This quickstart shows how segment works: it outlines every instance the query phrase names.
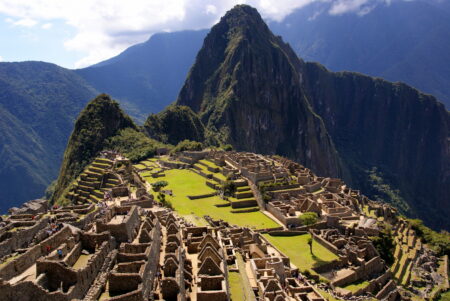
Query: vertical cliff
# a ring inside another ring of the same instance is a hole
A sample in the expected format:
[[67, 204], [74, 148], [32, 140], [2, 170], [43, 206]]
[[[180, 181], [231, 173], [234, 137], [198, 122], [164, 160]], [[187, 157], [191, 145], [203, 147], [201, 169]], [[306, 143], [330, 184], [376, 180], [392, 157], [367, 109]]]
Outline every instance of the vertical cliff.
[[343, 160], [350, 168], [354, 184], [370, 195], [372, 188], [366, 172], [374, 167], [383, 175], [385, 183], [390, 185], [392, 190], [398, 190], [398, 194], [411, 206], [409, 213], [416, 215], [435, 228], [450, 229], [450, 144], [450, 113], [433, 96], [424, 94], [402, 83], [391, 83], [384, 80], [350, 72], [331, 73], [321, 65], [307, 62], [300, 67], [305, 90], [314, 109], [323, 119], [330, 134]]

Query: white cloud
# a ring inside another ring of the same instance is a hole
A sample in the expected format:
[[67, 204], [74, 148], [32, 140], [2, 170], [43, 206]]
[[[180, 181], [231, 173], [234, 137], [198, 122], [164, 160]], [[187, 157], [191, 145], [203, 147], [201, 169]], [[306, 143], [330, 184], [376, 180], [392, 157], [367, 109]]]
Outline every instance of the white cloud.
[[[377, 5], [382, 4], [390, 5], [393, 0], [334, 0], [331, 5], [329, 12], [332, 15], [340, 15], [346, 13], [355, 13], [359, 15], [359, 16], [363, 16], [371, 12]], [[401, 0], [406, 1], [408, 0]], [[407, 1], [413, 1], [409, 0]]]
[[54, 25], [51, 23], [46, 23], [42, 25], [41, 28], [44, 29], [49, 29]]
[[56, 20], [61, 20], [75, 29], [75, 34], [62, 41], [67, 50], [85, 53], [84, 57], [76, 63], [74, 67], [83, 67], [100, 61], [116, 55], [131, 45], [147, 40], [154, 33], [164, 31], [174, 31], [186, 29], [197, 29], [208, 28], [218, 21], [223, 14], [237, 4], [244, 3], [251, 5], [257, 8], [265, 19], [280, 21], [295, 9], [316, 1], [328, 2], [332, 1], [336, 2], [329, 13], [339, 14], [349, 10], [358, 10], [367, 0], [220, 0], [128, 0], [124, 1], [98, 0], [0, 0], [0, 13], [5, 14], [12, 24], [23, 26], [33, 26], [40, 22], [42, 29], [49, 29]]
[[31, 27], [35, 26], [37, 23], [36, 21], [30, 18], [24, 18], [13, 22], [12, 24], [16, 26]]
[[0, 57], [0, 62], [2, 62], [3, 61], [3, 57], [1, 55]]

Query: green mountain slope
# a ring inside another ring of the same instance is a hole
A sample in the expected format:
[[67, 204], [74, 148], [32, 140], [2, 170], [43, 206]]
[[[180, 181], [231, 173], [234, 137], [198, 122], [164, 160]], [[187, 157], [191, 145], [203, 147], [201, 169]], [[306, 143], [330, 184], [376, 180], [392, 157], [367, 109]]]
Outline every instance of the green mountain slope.
[[164, 109], [170, 102], [174, 101], [189, 69], [192, 64], [206, 33], [206, 29], [198, 31], [186, 31], [170, 33], [159, 33], [154, 35], [146, 42], [132, 46], [116, 57], [87, 68], [76, 70], [75, 71], [101, 92], [107, 93], [119, 100], [123, 108], [132, 116], [143, 122], [149, 113], [157, 113]]
[[108, 95], [102, 94], [90, 101], [80, 114], [77, 120], [64, 153], [64, 159], [61, 166], [60, 172], [52, 199], [56, 201], [74, 178], [78, 176], [86, 165], [102, 150], [107, 146], [108, 139], [118, 135], [121, 130], [128, 128], [137, 129], [130, 117], [123, 113], [117, 102], [112, 100]]
[[165, 110], [157, 114], [153, 114], [149, 116], [144, 125], [144, 127], [148, 135], [153, 138], [162, 142], [175, 145], [184, 140], [198, 141], [201, 142], [205, 140], [205, 131], [204, 126], [198, 117], [189, 107], [185, 106], [169, 105]]
[[57, 177], [59, 167], [66, 144], [76, 116], [88, 99], [95, 95], [95, 91], [80, 77], [71, 71], [52, 64], [37, 62], [25, 62], [23, 63], [0, 63], [0, 162], [0, 211], [4, 211], [13, 206], [18, 205], [30, 199], [42, 196], [47, 185]]

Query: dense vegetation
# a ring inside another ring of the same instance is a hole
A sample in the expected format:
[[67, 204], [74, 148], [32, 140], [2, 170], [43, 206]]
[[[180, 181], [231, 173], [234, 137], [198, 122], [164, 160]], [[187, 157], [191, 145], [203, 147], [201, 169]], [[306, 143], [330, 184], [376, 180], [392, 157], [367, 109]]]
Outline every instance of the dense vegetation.
[[105, 144], [105, 148], [115, 150], [123, 154], [128, 158], [134, 163], [144, 160], [155, 155], [157, 148], [167, 146], [159, 142], [146, 136], [144, 133], [132, 128], [126, 128], [119, 131], [118, 135], [113, 137], [109, 138]]
[[0, 63], [0, 208], [0, 212], [4, 212], [12, 206], [18, 206], [26, 201], [43, 196], [46, 186], [57, 177], [63, 153], [75, 119], [84, 106], [96, 93], [83, 79], [71, 71], [52, 64], [40, 62], [23, 62], [21, 63]]
[[[86, 108], [80, 114], [75, 124], [75, 126], [70, 138], [64, 155], [64, 159], [52, 199], [54, 201], [59, 198], [72, 180], [79, 175], [85, 166], [90, 163], [99, 152], [108, 146], [108, 139], [118, 135], [120, 131], [126, 128], [137, 129], [133, 122], [120, 108], [118, 103], [105, 94], [101, 94], [87, 104]], [[123, 140], [131, 138], [122, 134], [117, 140]]]
[[389, 203], [398, 209], [400, 213], [405, 214], [410, 214], [410, 207], [405, 200], [401, 197], [399, 189], [392, 189], [390, 185], [385, 182], [387, 181], [383, 178], [383, 174], [379, 172], [377, 168], [373, 167], [368, 173], [368, 189], [366, 192], [372, 199], [377, 201]]
[[315, 224], [318, 220], [318, 216], [317, 213], [313, 212], [306, 212], [299, 216], [299, 219], [302, 224], [302, 225], [307, 226]]
[[391, 231], [390, 227], [388, 227], [380, 231], [379, 236], [374, 237], [370, 237], [375, 247], [379, 253], [381, 258], [387, 263], [385, 264], [391, 265], [393, 264], [395, 260], [394, 256], [395, 246], [393, 237], [393, 233]]
[[203, 144], [199, 142], [196, 141], [184, 140], [180, 142], [170, 151], [173, 153], [184, 151], [201, 151], [203, 148]]
[[416, 232], [418, 236], [422, 238], [424, 243], [428, 244], [439, 256], [446, 255], [450, 256], [450, 235], [447, 231], [443, 231], [439, 233], [431, 229], [424, 225], [422, 220], [417, 219], [410, 219], [409, 221], [412, 227]]
[[163, 111], [157, 114], [151, 114], [146, 121], [144, 127], [149, 136], [159, 141], [166, 143], [175, 145], [184, 140], [198, 141], [203, 142], [205, 139], [205, 132], [203, 124], [198, 117], [189, 107], [185, 106], [170, 105]]

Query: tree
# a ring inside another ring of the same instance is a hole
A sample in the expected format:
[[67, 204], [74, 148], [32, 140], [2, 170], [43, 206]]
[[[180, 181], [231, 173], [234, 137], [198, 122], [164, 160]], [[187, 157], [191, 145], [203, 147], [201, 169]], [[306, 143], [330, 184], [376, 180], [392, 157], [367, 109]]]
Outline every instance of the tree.
[[313, 255], [312, 247], [313, 241], [312, 237], [309, 237], [307, 242], [309, 246], [311, 255]]
[[307, 226], [315, 224], [318, 220], [318, 216], [317, 213], [313, 212], [306, 212], [301, 215], [300, 215], [299, 219], [302, 224], [302, 225]]
[[166, 181], [158, 181], [156, 182], [151, 184], [153, 188], [154, 191], [158, 191], [162, 188], [168, 185], [168, 182]]
[[231, 179], [227, 178], [227, 180], [222, 184], [221, 189], [223, 193], [224, 196], [228, 196], [229, 197], [233, 195], [236, 192], [237, 188], [235, 183]]

